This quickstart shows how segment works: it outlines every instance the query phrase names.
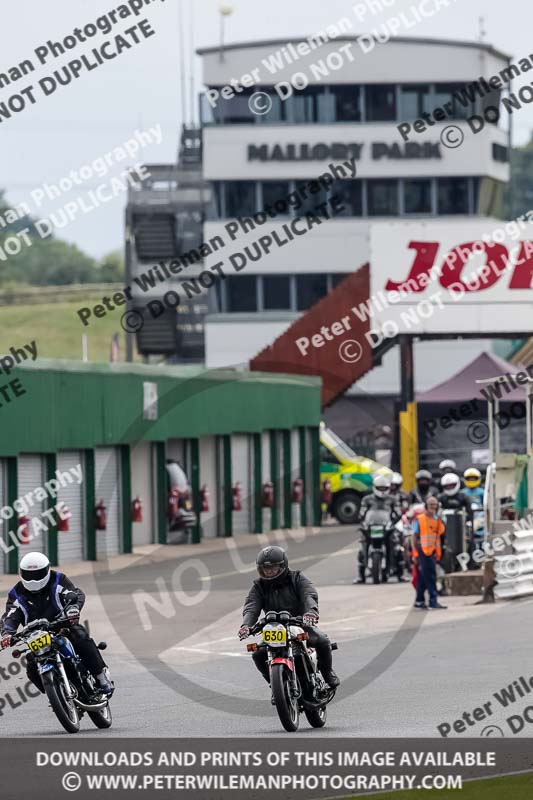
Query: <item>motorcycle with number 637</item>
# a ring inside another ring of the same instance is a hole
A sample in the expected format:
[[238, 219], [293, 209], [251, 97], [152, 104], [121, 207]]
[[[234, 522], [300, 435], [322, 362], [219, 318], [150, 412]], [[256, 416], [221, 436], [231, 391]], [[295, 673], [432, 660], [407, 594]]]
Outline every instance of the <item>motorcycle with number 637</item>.
[[[250, 629], [250, 635], [261, 633], [262, 643], [247, 644], [247, 652], [253, 652], [260, 648], [266, 648], [267, 652], [273, 703], [283, 726], [289, 733], [298, 730], [300, 712], [303, 711], [310, 725], [319, 729], [325, 725], [327, 717], [327, 704], [334, 698], [336, 690], [327, 685], [318, 669], [315, 650], [307, 645], [308, 633], [302, 629], [302, 617], [293, 617], [286, 611], [266, 613], [265, 617]], [[339, 647], [332, 641], [330, 649], [335, 650]]]
[[[14, 658], [19, 658], [27, 649], [33, 654], [49, 704], [63, 727], [69, 733], [78, 733], [80, 726], [80, 720], [85, 712], [97, 728], [109, 728], [113, 722], [108, 698], [101, 694], [94, 678], [84, 666], [66, 635], [70, 624], [68, 618], [61, 618], [53, 621], [42, 619], [33, 621], [12, 637], [12, 645], [23, 644], [24, 648], [17, 647], [12, 653]], [[107, 646], [105, 642], [100, 642], [97, 647], [103, 651]]]

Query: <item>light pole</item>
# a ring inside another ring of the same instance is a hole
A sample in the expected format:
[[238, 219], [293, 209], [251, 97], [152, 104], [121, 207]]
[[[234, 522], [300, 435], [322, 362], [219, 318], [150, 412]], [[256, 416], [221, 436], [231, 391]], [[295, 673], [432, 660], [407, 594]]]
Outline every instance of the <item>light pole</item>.
[[220, 42], [219, 59], [221, 62], [224, 61], [224, 44], [225, 22], [225, 18], [230, 16], [233, 12], [233, 7], [228, 4], [223, 3], [219, 6], [220, 20]]

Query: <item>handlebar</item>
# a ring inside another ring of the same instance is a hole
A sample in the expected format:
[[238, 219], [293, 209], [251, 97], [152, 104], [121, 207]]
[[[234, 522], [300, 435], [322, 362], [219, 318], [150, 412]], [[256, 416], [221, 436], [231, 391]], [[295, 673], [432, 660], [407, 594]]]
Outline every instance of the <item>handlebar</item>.
[[64, 617], [51, 621], [45, 618], [33, 621], [23, 628], [20, 632], [13, 635], [12, 638], [12, 645], [24, 639], [32, 630], [40, 629], [44, 629], [48, 631], [53, 631], [65, 626], [65, 624], [70, 624], [70, 621], [68, 617]]
[[254, 635], [260, 632], [266, 624], [270, 624], [276, 621], [288, 625], [292, 624], [300, 626], [302, 625], [302, 616], [294, 617], [287, 612], [282, 611], [280, 612], [268, 612], [266, 616], [260, 620], [253, 626], [250, 627], [250, 635]]

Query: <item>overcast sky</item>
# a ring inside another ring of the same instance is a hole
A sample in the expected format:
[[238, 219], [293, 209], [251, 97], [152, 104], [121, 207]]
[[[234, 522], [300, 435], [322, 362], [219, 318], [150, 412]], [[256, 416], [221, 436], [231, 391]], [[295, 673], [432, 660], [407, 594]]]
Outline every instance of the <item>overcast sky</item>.
[[[163, 163], [175, 161], [181, 118], [179, 22], [179, 1], [184, 9], [186, 35], [186, 61], [190, 64], [191, 43], [189, 9], [194, 8], [195, 47], [214, 45], [219, 42], [219, 0], [154, 0], [139, 17], [121, 20], [112, 33], [78, 45], [69, 57], [73, 59], [146, 16], [157, 34], [90, 72], [82, 72], [80, 78], [45, 98], [40, 90], [34, 93], [38, 101], [11, 119], [0, 122], [0, 186], [5, 188], [11, 205], [30, 199], [30, 192], [44, 182], [52, 184], [128, 140], [136, 130], [162, 125], [163, 142], [143, 149], [142, 161]], [[120, 6], [120, 0], [54, 0], [49, 4], [39, 0], [23, 0], [3, 4], [0, 73], [5, 73], [28, 57], [37, 65], [34, 50], [49, 40], [61, 40], [77, 28]], [[484, 16], [485, 41], [517, 59], [533, 52], [530, 35], [533, 11], [525, 0], [507, 0], [504, 4], [495, 0], [450, 0], [450, 6], [407, 32], [411, 35], [478, 41], [480, 32], [479, 17]], [[226, 26], [228, 42], [290, 36], [306, 36], [352, 14], [353, 0], [234, 0]], [[67, 226], [57, 234], [97, 257], [122, 246], [125, 196], [121, 196]], [[0, 90], [0, 103], [6, 102], [11, 95], [49, 75], [67, 61], [64, 56], [39, 67], [35, 72]], [[419, 4], [421, 0], [386, 0], [382, 13], [369, 16], [369, 24], [360, 26], [360, 32], [368, 31], [403, 10]], [[515, 116], [515, 144], [528, 142], [533, 124], [533, 104]], [[101, 181], [97, 180], [40, 207], [43, 217]], [[200, 82], [200, 59], [196, 58], [197, 89]], [[116, 171], [131, 163], [129, 159], [117, 165]]]

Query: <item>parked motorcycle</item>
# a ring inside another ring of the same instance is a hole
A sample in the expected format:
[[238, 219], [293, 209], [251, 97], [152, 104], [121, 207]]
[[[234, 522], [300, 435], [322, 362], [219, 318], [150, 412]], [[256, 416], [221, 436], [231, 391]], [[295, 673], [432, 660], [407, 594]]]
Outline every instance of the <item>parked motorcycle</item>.
[[[12, 637], [12, 646], [19, 643], [24, 645], [13, 650], [13, 657], [18, 658], [27, 650], [32, 653], [36, 661], [45, 692], [51, 707], [62, 726], [69, 733], [79, 732], [81, 718], [85, 712], [97, 728], [109, 728], [112, 724], [112, 717], [108, 698], [102, 694], [94, 678], [85, 667], [65, 634], [68, 632], [69, 621], [66, 617], [51, 622], [46, 619], [35, 620]], [[100, 642], [97, 647], [103, 651], [107, 646], [105, 642]]]
[[[286, 731], [293, 732], [298, 729], [300, 712], [303, 711], [310, 725], [319, 729], [325, 725], [327, 717], [327, 704], [334, 698], [336, 690], [329, 687], [325, 682], [318, 668], [315, 650], [307, 645], [308, 634], [302, 629], [302, 617], [293, 617], [286, 611], [277, 612], [271, 611], [250, 630], [250, 635], [261, 633], [262, 643], [247, 644], [247, 652], [253, 652], [260, 648], [266, 648], [267, 652], [273, 703], [276, 707], [279, 718]], [[337, 650], [337, 644], [331, 642], [331, 650]]]

